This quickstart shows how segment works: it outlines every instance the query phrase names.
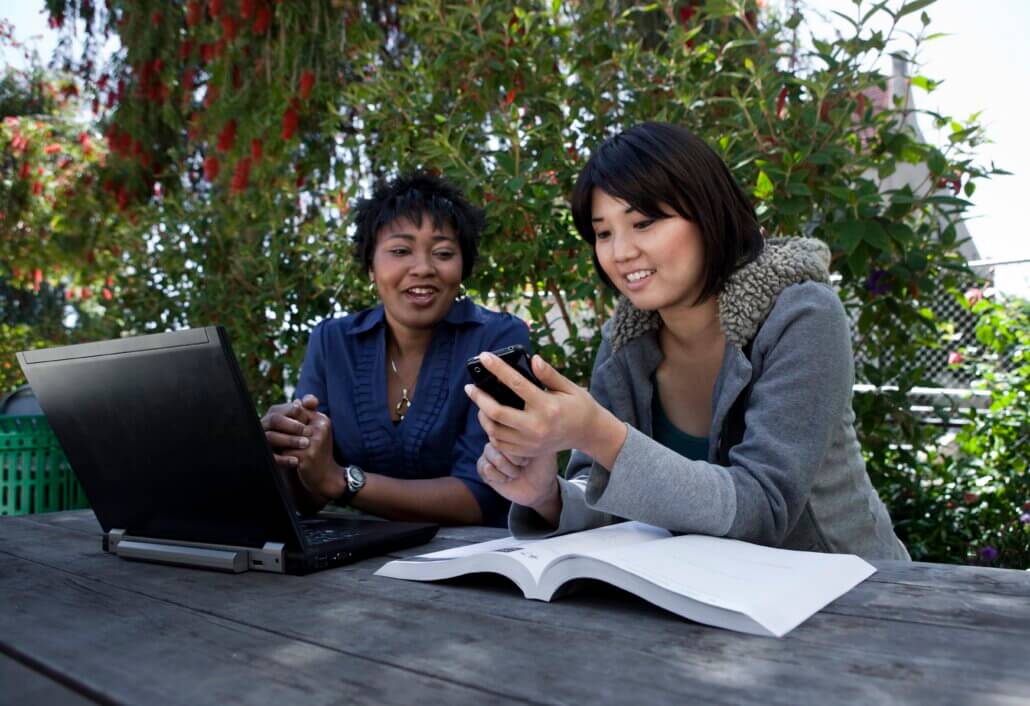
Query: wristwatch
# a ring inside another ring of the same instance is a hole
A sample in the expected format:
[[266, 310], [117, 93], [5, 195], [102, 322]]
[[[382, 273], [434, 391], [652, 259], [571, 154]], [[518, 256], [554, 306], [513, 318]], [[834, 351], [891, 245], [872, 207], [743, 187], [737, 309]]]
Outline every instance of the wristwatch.
[[346, 488], [343, 494], [337, 499], [336, 504], [344, 506], [349, 505], [353, 499], [364, 486], [366, 481], [366, 477], [364, 471], [359, 467], [355, 465], [347, 465], [344, 469], [344, 473], [346, 481]]

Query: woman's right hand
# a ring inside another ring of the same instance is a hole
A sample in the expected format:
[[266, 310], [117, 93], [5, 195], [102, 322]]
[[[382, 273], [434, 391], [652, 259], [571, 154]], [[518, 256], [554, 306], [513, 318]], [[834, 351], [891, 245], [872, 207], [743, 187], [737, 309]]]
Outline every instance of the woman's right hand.
[[312, 395], [306, 395], [303, 399], [270, 407], [261, 420], [261, 424], [276, 461], [280, 466], [296, 468], [298, 464], [297, 458], [283, 454], [287, 451], [308, 448], [312, 431], [308, 424], [312, 414], [318, 410], [318, 400]]
[[557, 474], [557, 457], [553, 453], [534, 458], [509, 457], [496, 449], [491, 443], [487, 443], [476, 465], [477, 471], [481, 478], [500, 495], [514, 503], [533, 509], [554, 527], [558, 526], [562, 506]]

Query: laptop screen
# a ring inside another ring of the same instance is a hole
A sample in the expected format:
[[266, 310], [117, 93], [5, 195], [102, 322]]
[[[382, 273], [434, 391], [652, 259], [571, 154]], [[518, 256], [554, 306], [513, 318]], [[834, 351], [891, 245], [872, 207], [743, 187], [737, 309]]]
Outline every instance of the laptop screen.
[[20, 353], [18, 359], [105, 532], [117, 527], [132, 535], [197, 542], [257, 546], [273, 540], [295, 546], [297, 535], [258, 418], [222, 328], [211, 327]]

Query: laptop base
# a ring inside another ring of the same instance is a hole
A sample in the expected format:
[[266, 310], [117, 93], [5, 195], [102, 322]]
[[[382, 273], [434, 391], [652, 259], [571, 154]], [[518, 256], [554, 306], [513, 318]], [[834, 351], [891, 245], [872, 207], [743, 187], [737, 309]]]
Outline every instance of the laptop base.
[[123, 529], [112, 529], [103, 536], [103, 549], [122, 558], [239, 573], [251, 570], [278, 573], [286, 573], [285, 546], [281, 543], [268, 542], [261, 548], [228, 546], [131, 536], [127, 536]]

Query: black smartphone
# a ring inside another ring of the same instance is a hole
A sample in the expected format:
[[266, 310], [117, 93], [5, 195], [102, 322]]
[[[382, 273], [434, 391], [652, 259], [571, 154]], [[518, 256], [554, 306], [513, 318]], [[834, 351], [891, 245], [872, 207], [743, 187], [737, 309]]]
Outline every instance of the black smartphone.
[[[466, 366], [474, 383], [500, 403], [518, 409], [524, 409], [525, 405], [524, 401], [509, 388], [498, 380], [495, 375], [480, 364], [479, 355], [467, 361]], [[523, 346], [517, 344], [492, 352], [492, 353], [520, 372], [526, 378], [541, 389], [546, 389], [532, 371], [529, 354]]]

